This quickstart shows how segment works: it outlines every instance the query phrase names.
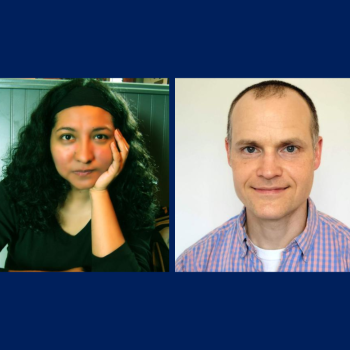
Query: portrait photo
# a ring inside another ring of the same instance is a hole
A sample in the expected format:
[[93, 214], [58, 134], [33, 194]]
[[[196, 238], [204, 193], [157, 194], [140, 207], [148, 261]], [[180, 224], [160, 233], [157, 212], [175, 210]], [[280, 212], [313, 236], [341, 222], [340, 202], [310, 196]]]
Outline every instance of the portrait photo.
[[167, 79], [159, 81], [156, 85], [144, 78], [72, 78], [40, 79], [0, 79], [0, 272], [169, 272], [169, 87]]
[[235, 272], [275, 271], [284, 272], [349, 271], [350, 253], [349, 245], [350, 201], [350, 79], [263, 78], [249, 79], [182, 78], [175, 80], [175, 247], [176, 272], [230, 271]]

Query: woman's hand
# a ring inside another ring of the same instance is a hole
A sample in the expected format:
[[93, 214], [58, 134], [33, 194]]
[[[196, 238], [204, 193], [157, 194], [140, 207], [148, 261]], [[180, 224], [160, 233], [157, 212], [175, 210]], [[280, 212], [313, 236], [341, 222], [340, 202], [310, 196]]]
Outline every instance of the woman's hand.
[[119, 151], [115, 142], [111, 142], [111, 146], [113, 161], [108, 170], [99, 177], [94, 186], [89, 191], [102, 191], [106, 190], [108, 186], [113, 180], [115, 178], [119, 175], [123, 168], [128, 156], [129, 152], [129, 145], [119, 130], [120, 129], [116, 129], [114, 133], [117, 144], [118, 142]]

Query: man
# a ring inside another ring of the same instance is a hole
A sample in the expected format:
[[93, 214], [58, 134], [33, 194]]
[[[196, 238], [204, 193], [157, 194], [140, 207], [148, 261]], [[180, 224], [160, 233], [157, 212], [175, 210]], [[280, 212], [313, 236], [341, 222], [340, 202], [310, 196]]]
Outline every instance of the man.
[[231, 219], [210, 233], [184, 252], [176, 261], [176, 271], [230, 271], [245, 272], [264, 271], [295, 272], [318, 271], [350, 271], [350, 229], [340, 222], [318, 211], [309, 196], [313, 182], [314, 171], [320, 166], [323, 140], [319, 135], [318, 118], [313, 102], [302, 90], [285, 82], [272, 80], [253, 85], [241, 92], [232, 103], [228, 116], [227, 137], [225, 141], [228, 163], [232, 170], [234, 184], [237, 195], [245, 206], [240, 215]]

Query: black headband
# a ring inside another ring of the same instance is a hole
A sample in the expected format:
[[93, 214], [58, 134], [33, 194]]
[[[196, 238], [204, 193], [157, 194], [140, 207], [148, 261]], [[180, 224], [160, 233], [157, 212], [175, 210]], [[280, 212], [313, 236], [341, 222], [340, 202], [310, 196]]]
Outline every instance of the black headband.
[[70, 91], [56, 106], [53, 111], [53, 115], [55, 115], [64, 109], [76, 106], [82, 106], [87, 105], [99, 107], [111, 113], [112, 108], [111, 106], [99, 90], [90, 87], [80, 86], [82, 87], [77, 87]]

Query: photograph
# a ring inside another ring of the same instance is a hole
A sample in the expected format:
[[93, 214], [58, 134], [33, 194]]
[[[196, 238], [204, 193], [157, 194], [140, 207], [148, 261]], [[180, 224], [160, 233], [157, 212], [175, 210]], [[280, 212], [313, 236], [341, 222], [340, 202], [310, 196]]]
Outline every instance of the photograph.
[[350, 132], [350, 79], [264, 78], [216, 78], [177, 78], [175, 82], [175, 243], [176, 272], [350, 272], [350, 222], [348, 212], [350, 205], [350, 140], [348, 136]]
[[13, 79], [0, 79], [0, 264], [1, 272], [169, 272], [169, 85], [165, 83], [156, 85], [143, 78], [97, 78]]

